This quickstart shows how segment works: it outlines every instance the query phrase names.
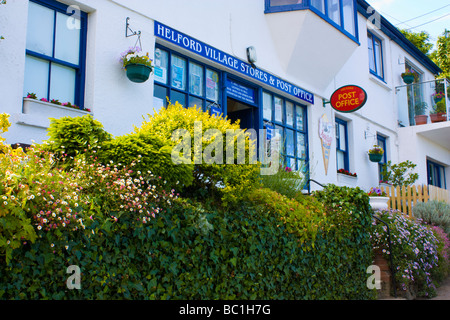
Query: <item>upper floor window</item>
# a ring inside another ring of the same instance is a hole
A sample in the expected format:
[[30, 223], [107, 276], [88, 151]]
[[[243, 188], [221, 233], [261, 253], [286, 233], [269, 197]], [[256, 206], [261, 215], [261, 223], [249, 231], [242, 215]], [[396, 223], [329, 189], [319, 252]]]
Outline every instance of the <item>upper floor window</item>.
[[368, 44], [369, 62], [370, 72], [379, 78], [384, 80], [384, 70], [383, 72], [384, 67], [383, 58], [382, 45], [382, 41], [374, 35], [368, 31]]
[[266, 5], [268, 10], [279, 11], [285, 11], [301, 9], [307, 8], [307, 0], [266, 0]]
[[354, 40], [357, 40], [356, 19], [357, 18], [356, 11], [355, 0], [266, 0], [266, 12], [277, 12], [295, 10], [310, 9], [335, 27]]
[[28, 17], [24, 90], [24, 97], [29, 92], [33, 92], [40, 98], [53, 99], [78, 105], [83, 107], [84, 101], [84, 84], [87, 18], [87, 14], [80, 12], [58, 2], [50, 0], [30, 0], [28, 10]]

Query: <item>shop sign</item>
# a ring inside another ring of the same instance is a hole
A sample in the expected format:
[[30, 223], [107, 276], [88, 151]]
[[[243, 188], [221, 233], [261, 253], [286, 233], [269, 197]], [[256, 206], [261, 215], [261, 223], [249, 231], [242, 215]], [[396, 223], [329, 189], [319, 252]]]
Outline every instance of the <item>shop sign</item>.
[[210, 111], [211, 115], [216, 115], [217, 117], [221, 117], [222, 113], [222, 111], [219, 107], [215, 106], [211, 106], [211, 107]]
[[331, 106], [337, 111], [345, 113], [349, 113], [354, 112], [358, 110], [364, 106], [367, 101], [367, 94], [365, 90], [358, 86], [353, 85], [349, 85], [340, 88], [333, 93], [330, 100]]
[[256, 94], [254, 89], [247, 87], [229, 79], [227, 79], [226, 83], [227, 93], [228, 97], [234, 98], [243, 102], [252, 104], [256, 104]]
[[154, 32], [155, 36], [201, 56], [209, 60], [219, 64], [241, 74], [249, 77], [302, 100], [308, 103], [314, 104], [314, 95], [298, 87], [264, 71], [253, 67], [248, 63], [234, 57], [222, 51], [208, 45], [173, 29], [155, 20], [154, 27]]

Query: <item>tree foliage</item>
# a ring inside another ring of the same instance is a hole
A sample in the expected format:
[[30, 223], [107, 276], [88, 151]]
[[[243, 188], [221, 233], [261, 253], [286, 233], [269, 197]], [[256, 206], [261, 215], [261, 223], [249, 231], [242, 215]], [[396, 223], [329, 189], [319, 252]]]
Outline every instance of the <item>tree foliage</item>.
[[429, 55], [433, 47], [433, 45], [430, 41], [430, 35], [428, 32], [424, 31], [417, 32], [413, 32], [403, 29], [401, 30], [400, 30], [405, 37], [416, 46], [419, 50], [423, 52], [424, 54]]
[[450, 30], [446, 29], [442, 35], [438, 38], [437, 45], [437, 49], [431, 53], [430, 57], [443, 71], [440, 76], [440, 78], [445, 78], [450, 79]]

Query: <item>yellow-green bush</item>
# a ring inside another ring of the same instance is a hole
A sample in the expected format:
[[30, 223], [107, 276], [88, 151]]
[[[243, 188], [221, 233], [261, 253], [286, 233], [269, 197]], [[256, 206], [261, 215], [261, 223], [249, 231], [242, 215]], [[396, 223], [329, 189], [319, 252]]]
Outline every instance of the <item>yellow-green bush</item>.
[[65, 117], [58, 119], [51, 119], [51, 123], [48, 132], [49, 138], [46, 144], [42, 145], [43, 150], [51, 152], [55, 154], [60, 159], [64, 158], [67, 163], [70, 164], [73, 157], [75, 157], [80, 154], [94, 154], [100, 149], [103, 142], [108, 141], [112, 139], [112, 135], [105, 131], [102, 124], [97, 120], [93, 119], [92, 115], [86, 115], [82, 117]]
[[[239, 124], [216, 116], [212, 116], [196, 108], [184, 108], [176, 102], [150, 116], [148, 120], [144, 121], [141, 127], [135, 129], [135, 133], [156, 135], [176, 145], [186, 142], [185, 138], [190, 139], [190, 150], [185, 150], [189, 163], [194, 164], [194, 179], [191, 190], [197, 194], [208, 195], [218, 194], [224, 203], [236, 203], [246, 195], [258, 182], [258, 174], [261, 166], [256, 162], [252, 164], [249, 160], [255, 149], [251, 146], [249, 133], [240, 129]], [[227, 163], [227, 130], [234, 130], [233, 147], [234, 153], [231, 163]], [[205, 163], [203, 154], [215, 156], [219, 153], [223, 153], [222, 163]], [[238, 152], [242, 152], [245, 157], [245, 164], [239, 164]], [[173, 140], [174, 132], [179, 129], [185, 130], [185, 137], [175, 135]], [[238, 150], [238, 142], [241, 138], [245, 143], [244, 149]], [[208, 136], [209, 130], [216, 130], [214, 136]], [[213, 143], [217, 143], [217, 148], [211, 152]]]

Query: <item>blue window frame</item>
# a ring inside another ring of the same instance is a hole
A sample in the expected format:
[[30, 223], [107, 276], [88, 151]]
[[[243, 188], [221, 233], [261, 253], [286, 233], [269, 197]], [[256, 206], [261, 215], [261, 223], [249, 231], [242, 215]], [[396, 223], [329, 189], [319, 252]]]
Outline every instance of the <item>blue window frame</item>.
[[387, 163], [387, 158], [386, 137], [377, 134], [377, 145], [381, 147], [384, 151], [383, 156], [381, 160], [378, 164], [379, 170], [379, 181], [385, 181], [385, 180], [382, 174], [383, 170], [383, 166]]
[[195, 60], [159, 45], [156, 45], [154, 62], [155, 66], [154, 71], [154, 104], [153, 108], [164, 107], [167, 105], [167, 98], [173, 103], [178, 102], [186, 107], [192, 107], [196, 106], [205, 111], [214, 103], [221, 105], [222, 97], [221, 82], [222, 84], [222, 73], [215, 69], [202, 64]]
[[24, 97], [29, 92], [34, 92], [40, 98], [53, 99], [74, 104], [83, 108], [84, 104], [85, 80], [85, 67], [87, 32], [87, 14], [74, 8], [52, 0], [30, 0], [28, 8], [28, 20], [26, 50]]
[[348, 134], [348, 129], [347, 122], [338, 118], [335, 119], [336, 141], [336, 159], [337, 170], [343, 169], [349, 171], [349, 157]]
[[305, 106], [279, 96], [268, 91], [263, 90], [262, 95], [262, 114], [264, 125], [264, 130], [268, 127], [279, 130], [278, 132], [281, 136], [281, 152], [280, 157], [283, 164], [289, 167], [293, 170], [303, 170], [308, 171], [308, 142], [307, 115]]
[[265, 13], [273, 13], [278, 12], [309, 9], [315, 13], [354, 41], [358, 42], [357, 19], [357, 9], [355, 0], [265, 0]]
[[431, 185], [444, 189], [447, 189], [445, 171], [445, 167], [437, 163], [430, 160], [427, 160], [427, 166], [428, 184]]
[[372, 33], [368, 31], [368, 43], [369, 63], [370, 73], [382, 80], [384, 80], [384, 63], [383, 52], [382, 41]]

